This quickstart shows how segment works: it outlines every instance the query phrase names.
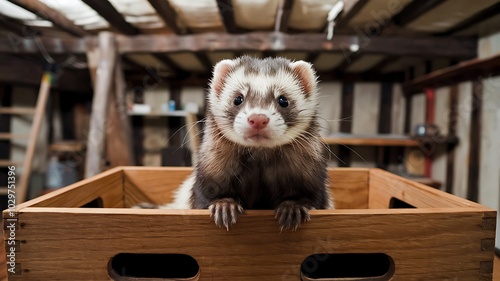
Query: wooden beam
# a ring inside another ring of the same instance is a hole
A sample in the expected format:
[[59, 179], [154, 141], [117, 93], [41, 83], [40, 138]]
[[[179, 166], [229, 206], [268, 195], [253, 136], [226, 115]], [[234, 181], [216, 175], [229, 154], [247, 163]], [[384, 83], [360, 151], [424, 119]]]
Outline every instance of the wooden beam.
[[109, 96], [112, 86], [112, 82], [114, 78], [114, 74], [117, 52], [115, 42], [115, 36], [109, 32], [101, 32], [99, 35], [99, 50], [100, 58], [97, 70], [96, 81], [92, 106], [92, 110], [87, 147], [87, 152], [85, 168], [85, 178], [91, 177], [101, 172], [102, 160], [104, 153], [104, 149], [106, 129], [106, 120], [109, 101]]
[[276, 22], [277, 26], [277, 30], [282, 32], [286, 32], [288, 28], [288, 24], [291, 14], [292, 10], [295, 0], [282, 0], [281, 2], [280, 0], [281, 6], [278, 10]]
[[350, 20], [357, 14], [358, 14], [368, 1], [369, 0], [352, 0], [348, 1], [344, 1], [344, 8], [340, 15], [339, 16], [336, 21], [336, 27], [342, 28], [347, 26]]
[[[205, 33], [179, 36], [175, 35], [139, 35], [132, 37], [121, 35], [117, 36], [118, 47], [120, 54], [133, 53], [163, 53], [186, 52], [208, 52], [225, 51], [229, 52], [254, 51], [285, 51], [345, 53], [349, 46], [360, 43], [358, 36], [342, 35], [336, 35], [332, 40], [328, 41], [323, 34], [313, 34], [309, 33], [297, 34], [289, 34], [270, 32], [255, 32], [243, 34]], [[381, 54], [399, 56], [410, 56], [469, 59], [477, 56], [477, 38], [469, 37], [434, 37], [430, 36], [408, 37], [381, 37], [373, 37], [365, 44], [360, 44], [360, 50], [365, 54]], [[42, 37], [41, 42], [49, 54], [80, 54], [85, 55], [88, 46], [96, 46], [96, 38], [69, 39]], [[0, 38], [0, 53], [9, 53], [22, 54], [39, 53], [38, 46], [34, 40], [19, 37], [13, 41], [6, 38]], [[276, 40], [282, 41], [280, 45], [275, 44]]]
[[234, 13], [234, 8], [232, 2], [232, 0], [216, 0], [217, 4], [221, 18], [225, 27], [227, 32], [230, 33], [236, 33], [240, 31], [238, 27], [236, 25]]
[[175, 11], [166, 0], [148, 0], [149, 2], [155, 9], [158, 14], [169, 28], [177, 34], [181, 34], [184, 33], [179, 27], [177, 24], [177, 15]]
[[135, 35], [139, 34], [139, 30], [126, 21], [122, 14], [116, 10], [114, 6], [107, 0], [81, 0], [97, 12], [101, 16], [120, 32], [127, 35]]
[[404, 26], [415, 20], [429, 11], [447, 0], [430, 0], [422, 1], [414, 0], [405, 7], [400, 13], [393, 17], [393, 22], [397, 25]]
[[[339, 131], [345, 133], [351, 133], [352, 131], [353, 114], [354, 96], [354, 83], [347, 82], [342, 84], [341, 111], [340, 122], [340, 126]], [[339, 167], [346, 167], [350, 166], [351, 160], [350, 149], [344, 145], [339, 147], [339, 152], [338, 163]]]
[[7, 0], [12, 3], [17, 5], [39, 16], [42, 18], [52, 22], [56, 26], [62, 30], [67, 32], [72, 35], [79, 37], [89, 35], [89, 33], [69, 20], [62, 14], [56, 10], [51, 8], [40, 1], [26, 0]]
[[444, 32], [440, 33], [439, 34], [439, 35], [446, 36], [453, 34], [466, 29], [474, 25], [484, 21], [494, 16], [497, 16], [500, 12], [500, 2], [497, 2], [497, 3], [484, 9], [454, 26]]
[[[51, 54], [82, 54], [82, 55], [86, 54], [87, 48], [87, 43], [92, 45], [96, 42], [91, 38], [78, 38], [78, 39], [54, 37], [42, 37], [39, 38], [41, 43], [47, 52]], [[0, 54], [4, 53], [9, 54], [23, 55], [26, 54], [39, 54], [40, 50], [38, 44], [33, 38], [28, 38], [14, 35], [9, 38], [0, 38]]]
[[500, 72], [500, 54], [491, 57], [474, 59], [441, 69], [419, 77], [413, 80], [404, 87], [413, 93], [420, 91], [425, 87], [434, 87], [447, 85], [457, 83], [461, 81], [474, 79], [482, 75], [492, 75]]
[[23, 171], [19, 181], [19, 185], [16, 190], [16, 203], [23, 203], [27, 198], [33, 160], [39, 134], [45, 116], [45, 112], [50, 92], [51, 83], [53, 79], [54, 74], [48, 71], [45, 71], [42, 77], [39, 91], [36, 104], [35, 113], [33, 117], [33, 121], [25, 154], [23, 163]]
[[[360, 43], [358, 36], [342, 35], [336, 35], [332, 40], [328, 41], [323, 34], [313, 34], [309, 33], [297, 34], [290, 34], [271, 32], [253, 32], [242, 34], [208, 33], [178, 36], [139, 35], [134, 37], [118, 36], [119, 49], [121, 53], [136, 52], [150, 52], [154, 53], [177, 52], [196, 52], [223, 51], [238, 52], [242, 50], [249, 51], [285, 51], [322, 52], [345, 52], [352, 44], [359, 44], [362, 53], [382, 54], [402, 56], [445, 57], [472, 58], [477, 56], [477, 39], [470, 37], [437, 38], [433, 37], [378, 37], [370, 38], [369, 42]], [[278, 39], [282, 44], [274, 44]]]

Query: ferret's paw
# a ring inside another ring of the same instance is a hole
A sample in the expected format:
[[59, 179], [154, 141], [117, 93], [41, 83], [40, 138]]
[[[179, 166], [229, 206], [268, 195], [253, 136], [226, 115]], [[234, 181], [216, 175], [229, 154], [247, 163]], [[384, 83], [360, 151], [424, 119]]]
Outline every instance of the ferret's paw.
[[309, 212], [310, 208], [294, 201], [289, 200], [281, 203], [276, 210], [275, 218], [277, 219], [280, 226], [281, 231], [288, 229], [292, 229], [295, 231], [299, 228], [302, 222], [306, 222], [310, 220]]
[[138, 209], [158, 209], [160, 208], [159, 205], [147, 202], [142, 202], [138, 204], [131, 207], [131, 208]]
[[234, 224], [235, 224], [239, 216], [239, 215], [243, 213], [243, 207], [232, 198], [224, 198], [213, 201], [211, 205], [209, 206], [210, 216], [214, 218], [215, 224], [220, 227], [225, 227], [229, 232], [229, 228]]

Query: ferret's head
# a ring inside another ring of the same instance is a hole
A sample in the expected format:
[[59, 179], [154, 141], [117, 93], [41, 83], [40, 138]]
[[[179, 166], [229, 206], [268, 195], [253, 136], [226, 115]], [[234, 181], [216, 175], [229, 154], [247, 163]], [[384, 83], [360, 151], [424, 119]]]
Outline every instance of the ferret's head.
[[222, 136], [237, 144], [250, 147], [274, 147], [286, 144], [304, 135], [314, 124], [317, 112], [317, 79], [310, 63], [302, 61], [293, 62], [283, 58], [272, 58], [260, 59], [244, 56], [233, 60], [222, 60], [215, 66], [208, 99], [208, 111], [214, 119], [216, 125], [220, 130]]

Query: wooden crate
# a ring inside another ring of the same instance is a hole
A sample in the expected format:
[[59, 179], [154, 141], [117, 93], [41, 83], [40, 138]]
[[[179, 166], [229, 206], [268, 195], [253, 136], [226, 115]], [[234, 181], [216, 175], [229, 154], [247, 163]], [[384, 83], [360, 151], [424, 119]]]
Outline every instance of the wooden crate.
[[[16, 250], [15, 255], [16, 273], [10, 275], [10, 280], [113, 280], [150, 280], [492, 280], [496, 211], [377, 169], [331, 169], [329, 173], [337, 210], [312, 210], [311, 221], [306, 223], [297, 231], [280, 231], [272, 210], [247, 210], [230, 232], [215, 226], [207, 210], [162, 210], [132, 209], [128, 207], [144, 201], [159, 203], [170, 202], [173, 191], [192, 170], [187, 168], [120, 167], [19, 205], [14, 220], [7, 210], [3, 212], [5, 239], [9, 256], [9, 224], [14, 222], [18, 228], [15, 232]], [[172, 279], [119, 277], [124, 271], [130, 273], [140, 269], [158, 277], [166, 271]]]

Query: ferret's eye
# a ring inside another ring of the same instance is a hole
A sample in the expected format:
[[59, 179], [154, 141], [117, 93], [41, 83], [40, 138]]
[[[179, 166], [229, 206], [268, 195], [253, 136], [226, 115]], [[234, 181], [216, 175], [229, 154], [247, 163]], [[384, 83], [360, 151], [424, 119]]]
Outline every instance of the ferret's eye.
[[242, 95], [239, 95], [235, 98], [234, 103], [236, 106], [237, 106], [243, 103], [244, 99]]
[[278, 99], [278, 103], [281, 107], [285, 108], [288, 107], [289, 103], [286, 97], [282, 96], [279, 96]]

